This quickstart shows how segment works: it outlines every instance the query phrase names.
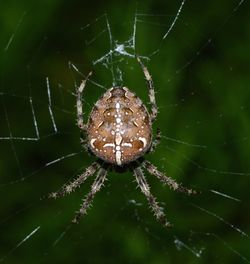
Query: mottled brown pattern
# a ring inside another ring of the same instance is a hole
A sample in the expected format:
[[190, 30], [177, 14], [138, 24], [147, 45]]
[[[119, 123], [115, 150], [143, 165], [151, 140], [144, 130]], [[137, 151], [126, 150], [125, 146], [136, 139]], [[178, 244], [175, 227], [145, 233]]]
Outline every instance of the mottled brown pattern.
[[[152, 137], [152, 129], [148, 111], [140, 99], [126, 87], [120, 88], [116, 87], [110, 89], [96, 102], [95, 106], [91, 112], [87, 128], [87, 132], [89, 144], [89, 147], [94, 154], [105, 161], [113, 164], [122, 165], [130, 162], [145, 154], [151, 145]], [[116, 152], [117, 152], [116, 147], [120, 145], [121, 159], [121, 164], [117, 163]], [[120, 108], [116, 108], [118, 102]], [[108, 144], [114, 144], [112, 145], [106, 145]]]
[[[89, 192], [86, 196], [72, 221], [76, 223], [85, 215], [93, 200], [95, 195], [101, 188], [104, 184], [109, 167], [120, 166], [135, 160], [147, 152], [153, 152], [160, 139], [160, 133], [158, 129], [156, 138], [152, 143], [152, 123], [156, 118], [158, 112], [155, 100], [155, 93], [152, 79], [147, 69], [142, 62], [139, 57], [136, 58], [141, 66], [145, 78], [148, 84], [148, 94], [151, 106], [150, 114], [139, 98], [125, 87], [114, 87], [108, 90], [97, 102], [92, 110], [87, 125], [84, 121], [83, 112], [82, 95], [87, 81], [91, 74], [90, 72], [87, 77], [77, 89], [76, 103], [77, 109], [77, 124], [81, 132], [87, 136], [87, 144], [89, 149], [98, 157], [107, 162], [105, 163], [98, 161], [93, 163], [80, 175], [70, 183], [63, 186], [62, 190], [51, 193], [48, 197], [55, 198], [64, 196], [72, 192], [83, 183], [88, 178], [96, 173], [97, 174]], [[157, 219], [166, 227], [171, 226], [166, 218], [165, 214], [152, 193], [144, 175], [144, 169], [174, 190], [190, 194], [196, 193], [195, 191], [186, 188], [157, 169], [153, 164], [146, 160], [142, 160], [135, 162], [132, 166], [136, 181], [142, 192], [145, 195], [152, 210]], [[81, 142], [85, 148], [85, 140], [81, 139]]]

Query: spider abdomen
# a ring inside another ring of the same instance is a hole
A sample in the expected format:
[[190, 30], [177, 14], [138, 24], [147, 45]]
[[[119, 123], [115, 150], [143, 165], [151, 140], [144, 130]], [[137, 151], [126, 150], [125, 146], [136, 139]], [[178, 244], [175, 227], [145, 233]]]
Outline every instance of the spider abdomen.
[[87, 131], [89, 146], [90, 149], [95, 155], [109, 163], [120, 165], [133, 161], [145, 154], [151, 145], [152, 137], [152, 129], [149, 114], [145, 106], [139, 98], [126, 87], [113, 87], [108, 90], [104, 94], [96, 103], [91, 112], [89, 119]]

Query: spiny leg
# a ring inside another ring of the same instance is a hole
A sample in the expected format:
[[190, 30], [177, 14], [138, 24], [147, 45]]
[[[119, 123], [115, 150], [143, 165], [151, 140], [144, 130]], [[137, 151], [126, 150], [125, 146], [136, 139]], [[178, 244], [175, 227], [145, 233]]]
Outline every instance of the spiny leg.
[[158, 112], [158, 111], [155, 98], [155, 92], [152, 78], [148, 71], [148, 70], [144, 64], [143, 64], [141, 60], [137, 55], [137, 59], [141, 67], [144, 74], [146, 80], [148, 84], [148, 88], [149, 90], [148, 92], [149, 98], [151, 105], [151, 111], [150, 115], [151, 117], [151, 121], [154, 121], [157, 116]]
[[150, 193], [150, 189], [148, 184], [147, 183], [142, 170], [140, 167], [138, 167], [134, 169], [134, 174], [136, 178], [136, 180], [143, 194], [145, 195], [152, 210], [158, 221], [159, 220], [163, 226], [170, 227], [171, 225], [167, 220], [165, 215], [162, 209], [158, 204], [155, 197]]
[[101, 168], [98, 172], [98, 173], [94, 182], [91, 187], [91, 191], [87, 194], [79, 210], [72, 221], [74, 223], [78, 223], [81, 217], [82, 217], [86, 214], [87, 210], [90, 206], [93, 199], [95, 195], [101, 188], [106, 178], [107, 172], [107, 170], [103, 168]]
[[86, 83], [89, 77], [91, 76], [92, 72], [90, 72], [87, 76], [85, 80], [83, 80], [81, 84], [77, 89], [76, 94], [77, 94], [76, 98], [77, 114], [77, 124], [78, 126], [81, 130], [86, 131], [86, 124], [84, 124], [83, 117], [82, 95], [83, 91], [86, 85]]
[[88, 144], [88, 140], [85, 136], [85, 135], [82, 134], [84, 133], [81, 133], [80, 138], [80, 143], [83, 148], [87, 153], [89, 149]]
[[179, 184], [173, 179], [167, 176], [163, 173], [158, 170], [153, 164], [146, 160], [144, 162], [143, 160], [142, 166], [152, 175], [156, 176], [159, 180], [165, 184], [166, 184], [171, 188], [176, 191], [182, 192], [188, 194], [196, 194], [196, 191], [184, 187], [180, 184]]
[[68, 184], [63, 186], [62, 189], [56, 192], [54, 192], [50, 193], [48, 197], [50, 198], [54, 198], [54, 199], [65, 196], [65, 195], [69, 194], [82, 184], [87, 178], [93, 175], [100, 166], [97, 162], [94, 162], [86, 169], [84, 173], [83, 173], [73, 181]]
[[156, 136], [152, 143], [150, 150], [150, 152], [153, 152], [158, 145], [159, 145], [161, 138], [161, 132], [159, 128], [157, 128]]

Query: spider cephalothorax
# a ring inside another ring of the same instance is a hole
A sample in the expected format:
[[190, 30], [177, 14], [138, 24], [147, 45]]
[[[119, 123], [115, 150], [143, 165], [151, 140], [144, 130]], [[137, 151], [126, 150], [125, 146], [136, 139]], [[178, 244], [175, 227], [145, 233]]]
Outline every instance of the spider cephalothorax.
[[80, 176], [57, 192], [52, 193], [48, 196], [54, 198], [60, 197], [72, 192], [78, 187], [90, 176], [97, 172], [96, 179], [92, 185], [91, 190], [84, 200], [79, 211], [77, 212], [73, 222], [78, 222], [81, 217], [85, 214], [93, 199], [95, 194], [100, 190], [106, 178], [107, 171], [110, 166], [123, 167], [130, 164], [139, 187], [146, 197], [153, 212], [158, 220], [165, 226], [170, 226], [161, 207], [157, 203], [155, 197], [151, 194], [150, 189], [143, 172], [143, 167], [152, 175], [156, 176], [159, 180], [173, 188], [172, 189], [189, 194], [196, 192], [182, 186], [166, 175], [158, 170], [153, 164], [143, 158], [144, 154], [152, 151], [159, 142], [160, 133], [157, 133], [156, 139], [152, 141], [152, 124], [157, 115], [157, 108], [155, 100], [155, 94], [152, 79], [147, 69], [138, 57], [136, 58], [141, 66], [149, 88], [148, 94], [151, 105], [150, 113], [140, 99], [126, 87], [113, 87], [107, 90], [101, 98], [97, 101], [90, 114], [88, 122], [85, 124], [83, 120], [82, 103], [81, 97], [87, 80], [91, 74], [91, 72], [77, 90], [77, 123], [80, 130], [86, 134], [87, 146], [94, 155], [99, 158], [97, 162], [92, 163]]

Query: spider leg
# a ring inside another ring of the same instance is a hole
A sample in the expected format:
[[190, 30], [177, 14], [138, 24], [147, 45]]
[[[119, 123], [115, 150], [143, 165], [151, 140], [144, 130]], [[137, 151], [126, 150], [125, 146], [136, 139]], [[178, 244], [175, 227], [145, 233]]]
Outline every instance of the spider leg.
[[66, 195], [71, 193], [72, 192], [83, 183], [89, 177], [93, 175], [100, 166], [97, 162], [94, 162], [78, 177], [70, 183], [66, 185], [63, 186], [62, 189], [56, 192], [54, 192], [50, 193], [48, 197], [50, 198], [54, 198], [54, 199], [65, 196]]
[[151, 152], [155, 151], [155, 149], [160, 142], [161, 138], [161, 132], [159, 128], [157, 128], [156, 136], [153, 142], [152, 143], [151, 147], [149, 151]]
[[72, 221], [74, 223], [78, 223], [81, 217], [82, 217], [86, 214], [87, 210], [90, 206], [96, 193], [100, 190], [106, 178], [107, 172], [107, 170], [103, 168], [101, 168], [98, 172], [98, 173], [94, 182], [91, 187], [91, 191], [87, 194], [79, 210]]
[[176, 191], [181, 192], [188, 194], [196, 194], [196, 191], [194, 190], [183, 187], [182, 185], [178, 183], [173, 179], [167, 176], [163, 173], [158, 170], [153, 164], [146, 160], [144, 162], [143, 160], [142, 166], [152, 175], [156, 176], [159, 180], [165, 184], [166, 184], [171, 188]]
[[150, 114], [152, 123], [156, 118], [158, 113], [158, 111], [155, 98], [155, 92], [153, 82], [151, 75], [150, 75], [148, 70], [144, 64], [143, 64], [141, 60], [137, 55], [137, 60], [139, 63], [141, 67], [144, 74], [146, 80], [148, 84], [148, 92], [149, 98], [151, 105], [151, 112]]
[[80, 129], [84, 131], [86, 131], [87, 126], [84, 124], [83, 117], [83, 113], [82, 98], [82, 94], [86, 85], [86, 83], [89, 77], [91, 76], [92, 72], [90, 72], [87, 76], [85, 80], [83, 80], [81, 84], [77, 89], [76, 94], [76, 98], [77, 116], [77, 124]]
[[83, 137], [85, 136], [81, 133], [80, 138], [80, 143], [84, 150], [87, 151], [88, 151], [88, 139]]
[[145, 195], [152, 210], [158, 221], [159, 220], [163, 226], [170, 227], [171, 225], [167, 220], [162, 208], [159, 206], [157, 202], [155, 197], [151, 194], [150, 189], [142, 170], [140, 167], [138, 167], [134, 169], [134, 174], [139, 187], [144, 195]]

